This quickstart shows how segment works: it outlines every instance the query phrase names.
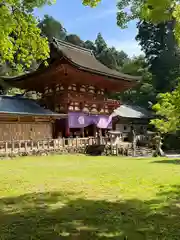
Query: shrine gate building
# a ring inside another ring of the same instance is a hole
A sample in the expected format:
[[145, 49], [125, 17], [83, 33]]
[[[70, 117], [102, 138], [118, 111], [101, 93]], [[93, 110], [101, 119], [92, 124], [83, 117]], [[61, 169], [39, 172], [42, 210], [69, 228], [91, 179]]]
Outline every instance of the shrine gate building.
[[136, 85], [140, 78], [120, 73], [105, 66], [96, 59], [92, 51], [66, 42], [55, 39], [50, 43], [50, 57], [48, 60], [48, 65], [47, 67], [42, 63], [36, 71], [9, 80], [12, 86], [29, 91], [35, 91], [41, 93], [42, 97], [40, 101], [40, 105], [53, 111], [59, 113], [67, 114], [68, 118], [57, 120], [55, 124], [55, 128], [56, 130], [53, 137], [56, 138], [62, 136], [66, 137], [70, 135], [75, 136], [79, 135], [84, 136], [91, 136], [95, 135], [97, 128], [103, 131], [112, 128], [112, 121], [111, 114], [113, 110], [120, 106], [120, 101], [107, 99], [111, 93], [122, 92]]

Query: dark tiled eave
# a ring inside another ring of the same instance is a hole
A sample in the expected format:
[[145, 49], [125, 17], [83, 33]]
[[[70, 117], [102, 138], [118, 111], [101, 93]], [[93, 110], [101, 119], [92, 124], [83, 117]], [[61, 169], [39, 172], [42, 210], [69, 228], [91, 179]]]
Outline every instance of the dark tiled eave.
[[[63, 59], [63, 58], [73, 66], [79, 70], [102, 76], [106, 77], [106, 79], [110, 78], [108, 79], [123, 81], [132, 84], [136, 84], [141, 80], [141, 76], [133, 76], [121, 73], [115, 70], [111, 69], [107, 67], [97, 60], [91, 50], [86, 49], [66, 42], [55, 39], [54, 38], [51, 44], [50, 42], [50, 46], [51, 50], [53, 49], [57, 52], [59, 56], [59, 60]], [[13, 85], [13, 81], [17, 81], [21, 82], [22, 81], [27, 80], [30, 78], [35, 77], [49, 71], [51, 65], [48, 66], [50, 67], [39, 69], [33, 72], [27, 72], [26, 74], [18, 76], [12, 77], [0, 77], [5, 80], [4, 81]], [[16, 85], [15, 82], [14, 85]]]
[[66, 114], [61, 114], [55, 113], [47, 109], [45, 109], [36, 103], [36, 101], [22, 97], [18, 96], [0, 96], [0, 114], [18, 115], [21, 116], [33, 116], [52, 117], [60, 118], [62, 117], [66, 117]]
[[55, 39], [54, 38], [52, 43], [51, 43], [58, 52], [63, 56], [72, 64], [79, 69], [82, 70], [96, 74], [119, 80], [129, 81], [130, 82], [135, 81], [135, 82], [140, 80], [142, 78], [139, 76], [133, 76], [121, 73], [115, 70], [111, 69], [107, 67], [97, 60], [91, 50], [86, 49], [66, 42]]

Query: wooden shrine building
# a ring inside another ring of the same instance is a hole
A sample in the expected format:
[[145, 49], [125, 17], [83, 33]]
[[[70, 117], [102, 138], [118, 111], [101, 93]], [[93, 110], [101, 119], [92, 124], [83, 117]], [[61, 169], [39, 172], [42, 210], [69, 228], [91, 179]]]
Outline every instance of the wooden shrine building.
[[137, 134], [143, 134], [147, 132], [149, 123], [150, 121], [153, 117], [153, 115], [151, 111], [136, 105], [132, 105], [122, 104], [121, 106], [114, 110], [113, 114], [114, 120], [114, 124], [115, 130], [120, 132], [124, 134], [130, 133], [132, 131], [132, 127], [134, 129]]
[[130, 76], [108, 68], [97, 60], [91, 50], [76, 46], [66, 42], [55, 39], [50, 44], [50, 57], [48, 61], [49, 65], [46, 67], [42, 65], [34, 72], [8, 80], [12, 86], [29, 91], [34, 91], [42, 93], [41, 105], [54, 111], [60, 113], [68, 114], [68, 120], [66, 121], [62, 120], [56, 121], [56, 137], [61, 136], [69, 136], [69, 134], [75, 135], [90, 136], [94, 135], [97, 128], [102, 129], [107, 129], [112, 127], [111, 114], [113, 110], [120, 106], [120, 102], [118, 101], [108, 99], [108, 97], [111, 93], [122, 92], [136, 85], [139, 77]]
[[34, 100], [27, 99], [22, 96], [0, 96], [0, 141], [5, 141], [28, 140], [41, 140], [52, 139], [54, 130], [53, 128], [53, 124], [56, 119], [64, 118], [68, 117], [64, 114], [58, 114], [51, 111], [43, 108], [38, 105]]

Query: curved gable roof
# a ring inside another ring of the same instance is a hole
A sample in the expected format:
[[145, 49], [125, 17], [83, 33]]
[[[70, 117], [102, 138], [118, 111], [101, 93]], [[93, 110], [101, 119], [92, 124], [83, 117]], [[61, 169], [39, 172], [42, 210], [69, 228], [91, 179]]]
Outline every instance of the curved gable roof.
[[124, 74], [112, 69], [111, 69], [104, 65], [99, 61], [98, 61], [91, 50], [78, 46], [59, 40], [58, 40], [54, 38], [52, 43], [59, 53], [63, 56], [74, 65], [80, 69], [98, 74], [107, 76], [113, 78], [130, 81], [135, 81], [140, 80], [141, 77]]

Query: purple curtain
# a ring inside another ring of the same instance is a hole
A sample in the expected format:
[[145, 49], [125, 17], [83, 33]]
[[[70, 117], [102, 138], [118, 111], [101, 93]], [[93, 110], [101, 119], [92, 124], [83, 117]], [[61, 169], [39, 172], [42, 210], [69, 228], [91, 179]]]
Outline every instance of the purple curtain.
[[84, 113], [78, 112], [69, 112], [68, 115], [69, 128], [83, 128], [88, 126], [92, 124], [95, 124], [98, 128], [107, 129], [105, 128], [111, 129], [112, 127], [112, 116], [102, 115], [89, 115]]

